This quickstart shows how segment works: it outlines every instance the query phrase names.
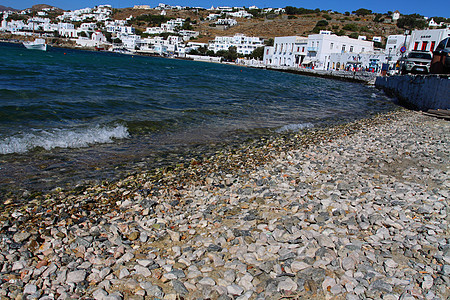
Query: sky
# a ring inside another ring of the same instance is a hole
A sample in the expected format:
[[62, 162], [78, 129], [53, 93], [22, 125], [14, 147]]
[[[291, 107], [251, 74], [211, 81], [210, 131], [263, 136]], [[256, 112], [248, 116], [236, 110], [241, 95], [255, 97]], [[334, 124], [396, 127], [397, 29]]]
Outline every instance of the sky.
[[371, 9], [374, 12], [383, 13], [397, 10], [404, 14], [408, 14], [417, 13], [429, 17], [437, 16], [450, 18], [450, 2], [447, 0], [434, 0], [429, 2], [421, 0], [342, 0], [322, 0], [320, 1], [314, 0], [295, 1], [289, 0], [193, 0], [189, 1], [185, 0], [161, 0], [157, 1], [135, 0], [79, 0], [75, 1], [71, 0], [0, 0], [0, 5], [20, 9], [28, 8], [36, 4], [46, 4], [58, 7], [65, 10], [72, 10], [104, 4], [109, 4], [116, 8], [131, 7], [135, 5], [148, 5], [154, 7], [161, 3], [193, 7], [200, 7], [209, 8], [212, 6], [244, 6], [248, 7], [254, 5], [260, 8], [271, 7], [282, 7], [291, 6], [325, 10], [329, 9], [343, 13], [347, 11], [351, 12], [361, 8]]

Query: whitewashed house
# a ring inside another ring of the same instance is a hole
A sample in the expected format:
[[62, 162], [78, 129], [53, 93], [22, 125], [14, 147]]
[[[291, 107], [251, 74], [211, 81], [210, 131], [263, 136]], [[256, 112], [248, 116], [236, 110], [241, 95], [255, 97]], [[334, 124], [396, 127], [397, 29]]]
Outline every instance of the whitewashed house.
[[353, 53], [357, 54], [367, 52], [373, 52], [373, 42], [355, 39], [345, 36], [338, 36], [325, 31], [319, 34], [308, 35], [307, 55], [302, 64], [309, 65], [315, 69], [324, 70], [332, 68], [330, 56], [333, 53]]
[[397, 10], [393, 12], [392, 15], [392, 19], [393, 21], [397, 21], [399, 19], [401, 15], [399, 11]]
[[223, 19], [218, 19], [214, 24], [216, 25], [230, 27], [237, 25], [238, 23], [235, 19], [227, 18]]
[[58, 34], [63, 37], [71, 38], [75, 38], [78, 36], [78, 32], [75, 28], [74, 24], [70, 23], [64, 23], [60, 22], [62, 23], [58, 23]]
[[161, 24], [161, 28], [165, 31], [163, 32], [175, 32], [175, 30], [181, 28], [183, 25], [185, 21], [185, 19], [181, 18], [175, 18], [177, 19], [170, 20], [165, 23]]
[[144, 32], [144, 33], [152, 35], [155, 34], [160, 34], [164, 32], [164, 30], [160, 27], [147, 27], [145, 31]]
[[401, 47], [403, 46], [407, 47], [409, 44], [411, 36], [409, 35], [389, 35], [386, 42], [385, 53], [387, 55], [394, 61], [397, 61], [401, 56], [402, 55], [400, 51]]
[[416, 30], [412, 31], [411, 36], [410, 42], [408, 47], [408, 51], [415, 50], [429, 51], [433, 51], [440, 41], [450, 36], [450, 29], [446, 28], [447, 29], [436, 29]]
[[82, 23], [80, 26], [80, 31], [91, 32], [96, 30], [97, 28], [97, 24], [95, 23]]
[[83, 37], [79, 37], [76, 40], [77, 45], [84, 47], [98, 47], [100, 46], [109, 44], [106, 38], [100, 31], [97, 31], [92, 34], [91, 38]]
[[229, 16], [239, 18], [247, 18], [249, 19], [253, 17], [253, 15], [244, 10], [240, 10], [236, 12], [230, 12], [226, 14]]
[[266, 46], [264, 49], [264, 54], [263, 61], [265, 65], [270, 66], [282, 66], [297, 67], [301, 65], [303, 61], [307, 54], [307, 48], [308, 40], [306, 37], [294, 36], [287, 36], [285, 37], [275, 37], [274, 42], [274, 46]]
[[244, 55], [251, 54], [255, 49], [264, 45], [264, 40], [258, 37], [248, 37], [242, 34], [237, 34], [233, 36], [216, 36], [214, 40], [209, 43], [209, 50], [216, 52], [222, 50], [227, 50], [233, 46], [237, 48], [237, 52]]
[[186, 30], [181, 30], [177, 33], [181, 35], [184, 41], [187, 41], [191, 39], [191, 38], [195, 38], [199, 36], [199, 32], [198, 31]]
[[215, 20], [217, 19], [222, 15], [218, 14], [213, 13], [209, 14], [206, 18], [206, 20]]
[[141, 37], [139, 35], [135, 35], [123, 34], [124, 35], [119, 34], [118, 37], [122, 41], [123, 47], [131, 51], [134, 51], [139, 48], [142, 43]]

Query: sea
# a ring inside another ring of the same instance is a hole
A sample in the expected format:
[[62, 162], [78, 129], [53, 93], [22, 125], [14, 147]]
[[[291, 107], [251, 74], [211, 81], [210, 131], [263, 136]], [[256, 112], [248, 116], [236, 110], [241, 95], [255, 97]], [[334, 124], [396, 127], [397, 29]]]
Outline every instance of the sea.
[[246, 139], [351, 121], [396, 109], [394, 101], [375, 88], [361, 84], [230, 65], [154, 57], [54, 48], [46, 52], [26, 49], [20, 44], [0, 43], [0, 200], [10, 197], [24, 198], [33, 193], [53, 190], [57, 188], [68, 189], [88, 183], [116, 180], [132, 172], [149, 170], [173, 163], [194, 153], [198, 155], [231, 144], [242, 143]]

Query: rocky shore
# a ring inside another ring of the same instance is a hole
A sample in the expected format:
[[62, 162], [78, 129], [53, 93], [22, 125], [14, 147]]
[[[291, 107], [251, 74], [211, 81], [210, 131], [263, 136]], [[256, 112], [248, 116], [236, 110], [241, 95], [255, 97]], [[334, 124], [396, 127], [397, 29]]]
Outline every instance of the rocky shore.
[[70, 192], [56, 192], [22, 204], [3, 198], [1, 218], [0, 295], [1, 299], [63, 299], [70, 298], [93, 299], [448, 299], [450, 295], [449, 196], [449, 153], [450, 123], [414, 112], [401, 110], [373, 118], [335, 127], [316, 129], [261, 141], [258, 147], [243, 146], [232, 150], [217, 152], [214, 156], [150, 173], [136, 174], [116, 183], [107, 183]]

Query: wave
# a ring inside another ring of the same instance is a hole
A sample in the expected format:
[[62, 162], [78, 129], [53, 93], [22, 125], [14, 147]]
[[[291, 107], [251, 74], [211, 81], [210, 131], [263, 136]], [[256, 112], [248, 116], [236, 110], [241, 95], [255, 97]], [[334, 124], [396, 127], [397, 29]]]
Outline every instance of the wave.
[[279, 133], [289, 131], [298, 131], [303, 129], [315, 127], [314, 126], [312, 123], [302, 123], [300, 124], [289, 124], [282, 127], [275, 131]]
[[36, 148], [42, 148], [46, 150], [50, 150], [56, 148], [80, 148], [95, 144], [112, 143], [114, 139], [119, 139], [128, 138], [129, 134], [127, 128], [122, 125], [117, 125], [113, 127], [103, 126], [96, 125], [98, 126], [87, 128], [78, 128], [69, 130], [65, 129], [54, 129], [51, 131], [38, 131], [31, 133], [24, 133], [2, 139], [0, 139], [0, 154], [24, 153]]

